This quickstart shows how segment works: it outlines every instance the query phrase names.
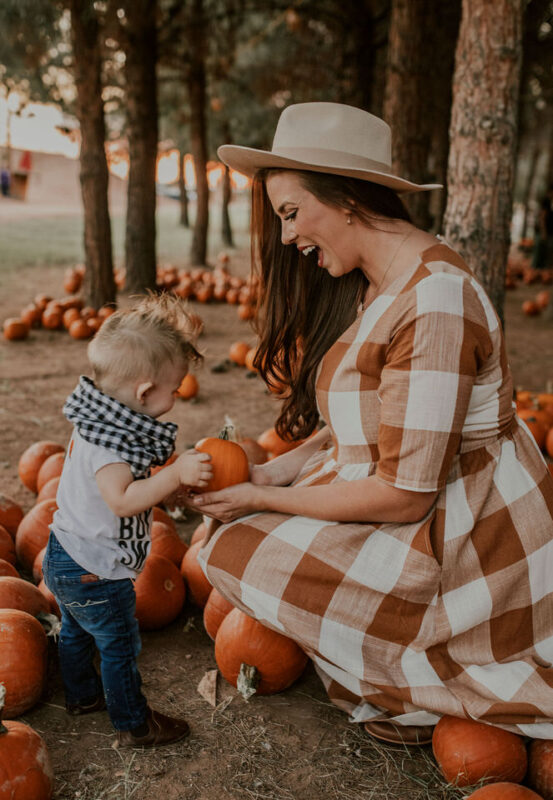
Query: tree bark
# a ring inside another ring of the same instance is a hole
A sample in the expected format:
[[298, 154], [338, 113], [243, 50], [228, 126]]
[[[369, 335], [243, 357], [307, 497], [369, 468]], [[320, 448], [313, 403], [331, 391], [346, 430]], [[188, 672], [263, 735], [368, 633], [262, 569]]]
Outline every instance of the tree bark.
[[116, 293], [113, 270], [111, 229], [108, 205], [108, 170], [105, 149], [105, 126], [101, 74], [101, 55], [99, 37], [99, 26], [91, 0], [70, 0], [71, 36], [74, 62], [73, 69], [77, 94], [76, 111], [81, 133], [80, 164], [80, 179], [84, 213], [84, 245], [86, 270], [83, 287], [83, 293], [86, 304], [96, 308], [115, 301]]
[[190, 227], [188, 202], [188, 197], [185, 174], [184, 159], [185, 153], [179, 149], [179, 163], [178, 182], [179, 190], [180, 212], [180, 223], [183, 227], [188, 228]]
[[[429, 50], [426, 41], [430, 0], [392, 0], [388, 40], [387, 74], [383, 113], [383, 117], [392, 129], [392, 162], [395, 173], [418, 183], [429, 182], [428, 160], [430, 149], [430, 124], [428, 83], [430, 71]], [[420, 192], [407, 197], [406, 204], [412, 216], [414, 223], [425, 229], [430, 227], [429, 194]]]
[[230, 179], [230, 169], [225, 165], [222, 180], [222, 203], [221, 234], [223, 243], [229, 247], [234, 247], [233, 236], [229, 212], [229, 207], [232, 197], [232, 189]]
[[187, 84], [190, 106], [190, 144], [195, 167], [196, 187], [196, 211], [190, 255], [191, 263], [195, 265], [206, 265], [207, 241], [209, 218], [209, 190], [207, 178], [207, 131], [206, 110], [205, 25], [203, 0], [192, 0], [189, 42], [190, 66], [187, 76]]
[[126, 261], [126, 288], [132, 292], [143, 292], [149, 289], [154, 290], [156, 285], [156, 175], [158, 132], [157, 88], [156, 73], [157, 47], [156, 17], [157, 0], [128, 0], [125, 5], [126, 21], [123, 38], [126, 59], [125, 66], [129, 160], [128, 196], [125, 249]]
[[522, 27], [524, 0], [497, 0], [493, 3], [483, 0], [463, 0], [461, 28], [457, 47], [450, 132], [451, 140], [448, 169], [449, 195], [445, 223], [445, 235], [450, 244], [459, 250], [487, 291], [500, 317], [503, 313], [505, 268], [510, 241], [510, 229], [517, 134], [517, 117], [522, 48]]

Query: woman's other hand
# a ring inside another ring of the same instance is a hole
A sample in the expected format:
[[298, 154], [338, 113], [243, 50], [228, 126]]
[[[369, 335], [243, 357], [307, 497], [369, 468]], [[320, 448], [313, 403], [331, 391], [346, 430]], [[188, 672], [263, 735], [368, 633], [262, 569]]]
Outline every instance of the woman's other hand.
[[223, 523], [227, 523], [237, 518], [256, 511], [264, 510], [262, 490], [251, 483], [240, 483], [219, 491], [196, 495], [189, 504], [200, 513], [218, 520]]

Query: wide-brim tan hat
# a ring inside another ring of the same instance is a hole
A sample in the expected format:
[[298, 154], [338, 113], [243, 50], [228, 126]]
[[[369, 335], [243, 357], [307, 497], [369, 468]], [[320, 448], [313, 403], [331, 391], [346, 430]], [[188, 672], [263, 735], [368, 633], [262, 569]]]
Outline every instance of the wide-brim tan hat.
[[218, 148], [218, 157], [231, 168], [252, 178], [260, 168], [286, 168], [336, 174], [369, 181], [392, 188], [399, 193], [415, 192], [441, 188], [442, 184], [417, 184], [395, 175], [391, 168], [391, 131], [389, 125], [379, 118], [361, 109], [347, 105], [329, 102], [310, 102], [291, 105], [284, 109], [279, 119], [272, 146], [270, 151], [235, 145], [223, 145]]

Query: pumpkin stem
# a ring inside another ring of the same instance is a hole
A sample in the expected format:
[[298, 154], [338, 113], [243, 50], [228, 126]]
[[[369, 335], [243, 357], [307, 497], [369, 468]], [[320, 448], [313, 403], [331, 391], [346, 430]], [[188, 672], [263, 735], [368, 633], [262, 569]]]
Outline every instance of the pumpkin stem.
[[238, 441], [238, 432], [236, 427], [233, 421], [225, 414], [225, 420], [224, 425], [219, 434], [218, 438], [225, 440], [236, 442]]
[[6, 694], [6, 689], [4, 684], [0, 682], [0, 735], [8, 733], [8, 729], [3, 723], [1, 717], [4, 706]]
[[237, 689], [246, 701], [254, 694], [255, 694], [261, 678], [259, 672], [255, 666], [242, 663], [241, 664], [237, 681]]

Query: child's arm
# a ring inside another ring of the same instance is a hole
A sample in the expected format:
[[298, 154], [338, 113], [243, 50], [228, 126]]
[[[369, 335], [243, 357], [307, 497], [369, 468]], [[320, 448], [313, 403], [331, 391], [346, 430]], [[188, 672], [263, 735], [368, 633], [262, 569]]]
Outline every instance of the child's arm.
[[113, 513], [120, 517], [133, 516], [154, 506], [182, 485], [201, 488], [207, 485], [213, 473], [209, 455], [195, 450], [190, 450], [177, 458], [176, 461], [160, 470], [154, 476], [144, 479], [134, 479], [130, 467], [126, 464], [121, 462], [104, 466], [96, 474], [96, 480], [102, 497]]

